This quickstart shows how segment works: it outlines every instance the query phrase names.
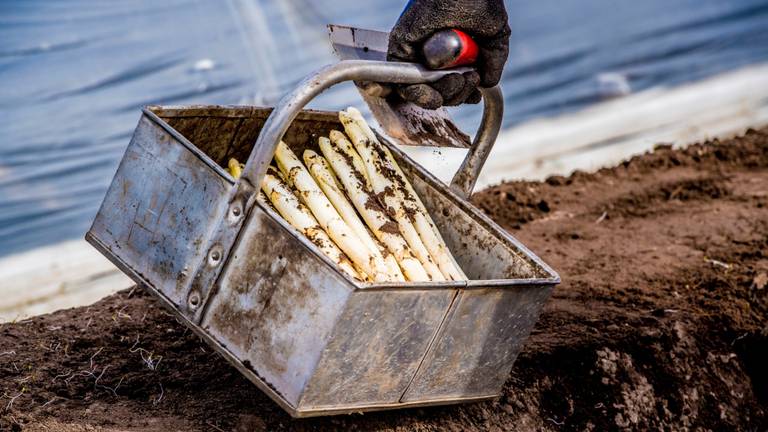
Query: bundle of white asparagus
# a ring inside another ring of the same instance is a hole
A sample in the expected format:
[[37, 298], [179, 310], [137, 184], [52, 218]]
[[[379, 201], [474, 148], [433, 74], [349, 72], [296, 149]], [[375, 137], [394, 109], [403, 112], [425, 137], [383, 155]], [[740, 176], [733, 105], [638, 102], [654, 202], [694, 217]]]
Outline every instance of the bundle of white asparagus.
[[[381, 144], [358, 110], [352, 107], [338, 113], [345, 133], [333, 130], [328, 137], [319, 137], [320, 154], [312, 150], [304, 150], [301, 161], [285, 143], [279, 143], [274, 160], [277, 168], [271, 167], [262, 182], [260, 200], [271, 205], [286, 221], [303, 234], [344, 271], [357, 280], [370, 282], [435, 281], [466, 280], [466, 276], [456, 262], [423, 204], [386, 146]], [[228, 170], [235, 178], [239, 177], [243, 167], [237, 160], [229, 159]]]

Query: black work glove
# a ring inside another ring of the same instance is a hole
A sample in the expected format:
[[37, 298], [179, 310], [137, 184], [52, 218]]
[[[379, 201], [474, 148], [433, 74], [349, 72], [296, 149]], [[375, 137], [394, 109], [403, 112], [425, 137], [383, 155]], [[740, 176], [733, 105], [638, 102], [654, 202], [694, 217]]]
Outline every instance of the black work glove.
[[452, 106], [464, 103], [477, 103], [482, 99], [477, 86], [494, 87], [499, 81], [508, 55], [510, 30], [503, 0], [411, 0], [390, 33], [387, 60], [392, 61], [402, 61], [424, 63], [422, 52], [422, 43], [439, 30], [458, 29], [466, 33], [475, 40], [479, 48], [479, 54], [474, 67], [477, 71], [450, 74], [429, 85], [425, 84], [405, 85], [397, 87], [397, 92], [401, 98], [428, 109], [435, 109], [443, 105]]

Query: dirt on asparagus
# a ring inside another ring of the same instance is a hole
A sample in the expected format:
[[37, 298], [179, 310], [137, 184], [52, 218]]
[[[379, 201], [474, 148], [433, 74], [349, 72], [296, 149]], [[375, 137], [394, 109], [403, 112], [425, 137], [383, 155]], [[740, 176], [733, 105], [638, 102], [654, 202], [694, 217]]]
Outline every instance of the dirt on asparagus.
[[484, 190], [472, 197], [475, 204], [558, 270], [564, 282], [554, 292], [505, 385], [503, 395], [493, 402], [313, 419], [293, 420], [142, 290], [124, 291], [91, 305], [0, 326], [0, 430], [114, 431], [195, 430], [220, 431], [283, 430], [646, 430], [766, 430], [768, 426], [768, 144], [768, 130], [760, 130], [732, 140], [712, 141], [677, 151], [665, 146], [610, 169], [550, 178], [543, 182], [510, 182]]

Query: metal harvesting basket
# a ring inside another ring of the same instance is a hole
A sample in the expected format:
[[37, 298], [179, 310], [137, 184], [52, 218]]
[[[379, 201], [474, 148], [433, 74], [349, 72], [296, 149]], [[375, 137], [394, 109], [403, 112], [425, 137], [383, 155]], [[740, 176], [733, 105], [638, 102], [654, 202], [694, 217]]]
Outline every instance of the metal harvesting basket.
[[[404, 83], [433, 81], [442, 74], [415, 65], [368, 61], [344, 61], [327, 67], [307, 78], [273, 110], [263, 108], [206, 106], [144, 108], [141, 119], [86, 239], [139, 284], [154, 294], [187, 325], [294, 417], [301, 417], [482, 400], [498, 396], [516, 357], [559, 277], [555, 272], [466, 200], [498, 133], [502, 109], [501, 93], [497, 88], [484, 90], [485, 109], [479, 133], [451, 187], [444, 185], [382, 137], [418, 193], [470, 281], [411, 283], [361, 283], [348, 277], [269, 207], [256, 202], [258, 186], [281, 136], [297, 152], [316, 147], [317, 137], [341, 127], [335, 112], [301, 111], [308, 101], [332, 84], [352, 79]], [[248, 161], [242, 177], [237, 181], [222, 168], [230, 157]]]

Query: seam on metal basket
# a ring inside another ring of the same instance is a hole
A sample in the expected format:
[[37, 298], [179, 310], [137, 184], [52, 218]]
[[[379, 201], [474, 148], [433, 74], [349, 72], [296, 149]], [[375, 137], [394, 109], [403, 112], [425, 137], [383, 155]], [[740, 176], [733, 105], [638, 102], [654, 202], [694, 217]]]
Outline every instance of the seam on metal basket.
[[400, 397], [398, 399], [398, 403], [402, 403], [405, 396], [411, 387], [412, 384], [421, 371], [423, 366], [444, 326], [447, 319], [452, 310], [457, 299], [463, 291], [463, 289], [457, 289], [454, 295], [433, 335], [413, 375], [409, 381]]

